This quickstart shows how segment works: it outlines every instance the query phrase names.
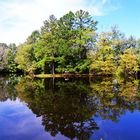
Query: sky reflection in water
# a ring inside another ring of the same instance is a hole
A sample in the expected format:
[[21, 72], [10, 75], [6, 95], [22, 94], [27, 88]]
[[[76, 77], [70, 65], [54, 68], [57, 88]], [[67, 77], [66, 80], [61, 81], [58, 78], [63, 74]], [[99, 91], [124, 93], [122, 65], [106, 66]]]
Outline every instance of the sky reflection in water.
[[140, 132], [139, 134], [140, 127], [140, 113], [138, 110], [140, 110], [139, 90], [139, 82], [135, 80], [127, 82], [119, 80], [117, 85], [112, 84], [113, 79], [97, 79], [99, 80], [80, 79], [70, 80], [66, 82], [62, 79], [55, 79], [55, 82], [51, 79], [32, 80], [23, 78], [8, 77], [8, 78], [1, 77], [0, 80], [0, 125], [0, 140], [46, 140], [50, 140], [57, 139], [55, 140], [80, 139], [89, 139], [100, 140], [101, 138], [104, 140], [125, 140], [140, 139]]

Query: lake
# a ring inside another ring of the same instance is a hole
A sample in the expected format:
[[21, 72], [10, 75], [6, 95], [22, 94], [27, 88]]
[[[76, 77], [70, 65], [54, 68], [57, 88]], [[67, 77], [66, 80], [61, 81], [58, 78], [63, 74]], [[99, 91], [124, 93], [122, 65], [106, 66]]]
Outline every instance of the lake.
[[0, 76], [0, 140], [70, 140], [68, 139], [80, 140], [136, 140], [140, 139], [140, 85], [139, 80], [133, 79], [118, 79], [111, 77], [82, 78], [68, 79], [58, 78], [54, 79], [50, 78], [46, 79], [31, 79], [20, 76], [10, 75], [12, 76]]

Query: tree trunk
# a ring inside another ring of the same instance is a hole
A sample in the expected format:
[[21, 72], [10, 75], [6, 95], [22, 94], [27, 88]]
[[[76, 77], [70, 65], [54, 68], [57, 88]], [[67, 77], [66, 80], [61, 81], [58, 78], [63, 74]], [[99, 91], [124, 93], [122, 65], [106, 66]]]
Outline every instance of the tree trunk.
[[52, 66], [52, 74], [55, 75], [55, 66], [54, 61], [53, 59]]
[[55, 74], [55, 64], [54, 57], [55, 55], [53, 51], [52, 53], [53, 58], [52, 65], [52, 71], [53, 77]]
[[47, 62], [45, 62], [44, 69], [44, 74], [48, 73], [47, 72]]

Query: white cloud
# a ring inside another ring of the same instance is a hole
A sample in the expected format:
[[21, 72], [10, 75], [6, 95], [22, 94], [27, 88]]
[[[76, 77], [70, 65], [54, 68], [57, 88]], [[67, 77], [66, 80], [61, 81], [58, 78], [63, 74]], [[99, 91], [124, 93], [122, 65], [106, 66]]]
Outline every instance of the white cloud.
[[52, 14], [59, 18], [61, 16], [65, 14], [69, 11], [76, 11], [80, 9], [82, 9], [90, 12], [90, 14], [97, 16], [101, 16], [105, 14], [110, 11], [115, 10], [116, 6], [112, 5], [111, 0], [60, 0], [62, 1], [54, 0], [0, 0], [0, 8], [1, 6], [0, 13], [0, 42], [4, 42], [8, 43], [12, 42], [19, 43], [24, 42], [28, 35], [30, 35], [33, 30], [39, 29], [45, 19], [46, 19]]

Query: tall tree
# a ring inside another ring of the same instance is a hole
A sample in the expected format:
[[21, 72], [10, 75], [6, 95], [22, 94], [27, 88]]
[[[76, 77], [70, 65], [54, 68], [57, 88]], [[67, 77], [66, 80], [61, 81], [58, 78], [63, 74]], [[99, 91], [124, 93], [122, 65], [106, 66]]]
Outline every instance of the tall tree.
[[66, 71], [73, 72], [83, 72], [87, 71], [90, 63], [88, 57], [87, 59], [88, 53], [88, 52], [93, 46], [94, 40], [95, 42], [94, 36], [95, 38], [95, 33], [97, 22], [93, 20], [93, 19], [89, 13], [81, 10], [80, 10], [75, 13], [71, 12], [70, 12], [62, 17], [59, 21], [59, 35], [61, 39], [60, 44], [61, 48], [60, 49], [60, 55], [63, 59], [62, 58], [63, 61], [59, 66], [57, 70], [62, 72]]
[[113, 49], [111, 40], [110, 39], [110, 33], [108, 32], [106, 33], [101, 33], [98, 38], [98, 42], [96, 44], [96, 50], [91, 54], [91, 58], [92, 62], [90, 66], [90, 72], [94, 74], [101, 75], [106, 75], [115, 74], [116, 66], [115, 61], [114, 57], [115, 59], [115, 53]]
[[41, 29], [41, 33], [40, 40], [37, 42], [35, 52], [36, 58], [38, 59], [37, 66], [40, 67], [44, 67], [44, 71], [45, 73], [48, 72], [54, 74], [55, 74], [55, 65], [57, 61], [57, 45], [58, 47], [57, 40], [57, 20], [54, 15], [51, 15], [48, 20], [44, 21], [44, 24]]

